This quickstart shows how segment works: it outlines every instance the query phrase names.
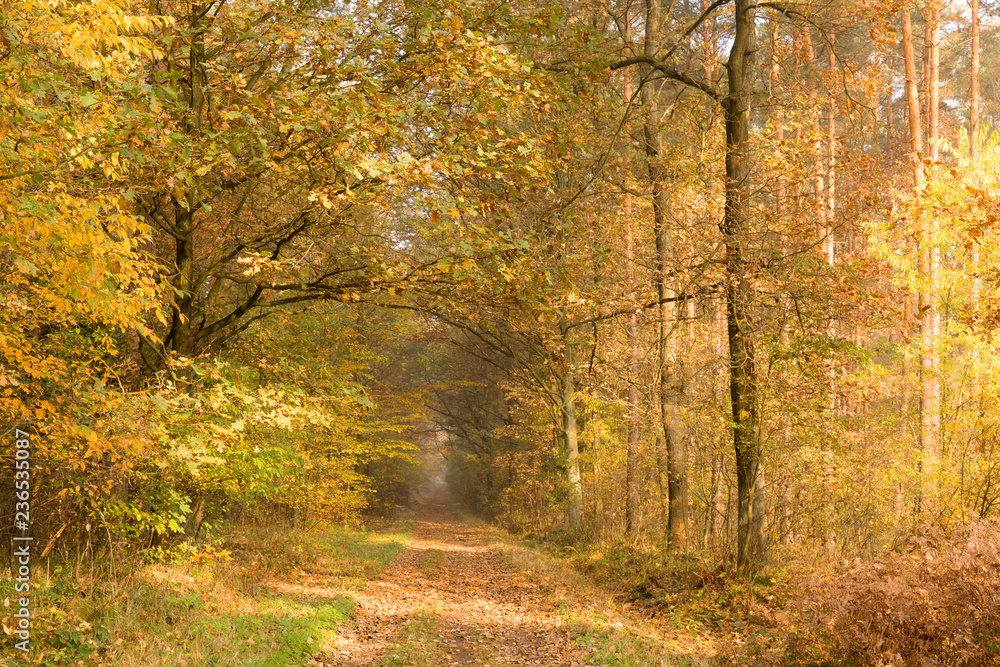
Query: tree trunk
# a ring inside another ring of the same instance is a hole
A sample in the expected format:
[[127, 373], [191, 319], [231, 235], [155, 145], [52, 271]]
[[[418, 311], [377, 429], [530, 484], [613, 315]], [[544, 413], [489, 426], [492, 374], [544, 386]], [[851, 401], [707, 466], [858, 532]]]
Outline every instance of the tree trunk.
[[923, 135], [924, 138], [928, 137], [930, 132], [929, 126], [930, 108], [929, 97], [930, 87], [929, 83], [930, 77], [930, 68], [931, 55], [930, 51], [931, 41], [931, 23], [928, 15], [925, 11], [920, 14], [923, 21], [924, 32], [923, 37], [923, 46], [921, 62], [921, 78], [920, 85], [921, 115]]
[[[777, 150], [782, 151], [784, 144], [784, 116], [774, 97], [774, 87], [780, 84], [780, 65], [777, 52], [777, 18], [773, 15], [769, 21], [770, 55], [771, 59], [768, 83], [769, 103], [773, 110], [774, 118], [774, 125], [773, 140]], [[783, 215], [785, 210], [785, 198], [786, 178], [783, 173], [779, 173], [776, 179], [774, 195], [776, 211], [780, 219]], [[705, 80], [712, 80], [708, 71]]]
[[[637, 538], [639, 531], [638, 508], [639, 500], [637, 474], [640, 433], [640, 420], [639, 395], [637, 381], [639, 370], [638, 324], [638, 312], [632, 312], [629, 316], [627, 333], [628, 339], [628, 350], [627, 433], [626, 466], [625, 531], [627, 536], [633, 539]], [[634, 232], [631, 195], [625, 192], [623, 205], [626, 228], [626, 282], [631, 290], [635, 280]], [[623, 99], [626, 104], [630, 103], [633, 92], [630, 76], [627, 70], [624, 76]], [[631, 45], [631, 23], [626, 9], [625, 22], [626, 41]]]
[[593, 521], [599, 529], [604, 526], [605, 522], [604, 491], [604, 482], [600, 462], [602, 457], [601, 453], [601, 440], [600, 431], [595, 427], [592, 434], [592, 440], [593, 480], [592, 489], [590, 493], [593, 497], [594, 507]]
[[[812, 130], [811, 144], [813, 156], [814, 210], [816, 218], [817, 231], [822, 243], [822, 247], [826, 249], [826, 235], [828, 230], [822, 147], [822, 132], [820, 118], [820, 108], [818, 100], [818, 84], [814, 81], [809, 85], [808, 98], [808, 105]], [[805, 27], [803, 36], [804, 50], [808, 68], [811, 75], [810, 79], [815, 79], [816, 69], [816, 57], [809, 28]]]
[[940, 5], [933, 0], [930, 8], [927, 29], [930, 34], [929, 45], [930, 54], [928, 88], [927, 94], [929, 111], [928, 128], [929, 156], [932, 162], [937, 162], [939, 154], [938, 140], [939, 130], [939, 91], [940, 69]]
[[[979, 84], [980, 66], [979, 39], [979, 0], [971, 0], [971, 47], [969, 149], [970, 158], [974, 161], [977, 154], [980, 107], [980, 88]], [[982, 293], [981, 248], [978, 240], [973, 239], [969, 262], [972, 276], [970, 295], [970, 311], [974, 320], [978, 320]], [[978, 444], [982, 445], [981, 425], [983, 413], [982, 387], [979, 377], [980, 350], [977, 344], [973, 350], [973, 362], [975, 367], [972, 376], [972, 392], [976, 414], [975, 432], [973, 436]]]
[[980, 103], [980, 52], [979, 45], [980, 33], [979, 0], [971, 0], [971, 43], [970, 102], [970, 125], [969, 129], [970, 149], [970, 155], [974, 156], [976, 152], [976, 143], [979, 127]]
[[566, 366], [561, 375], [561, 393], [564, 442], [566, 449], [566, 461], [567, 481], [569, 488], [569, 505], [568, 510], [569, 526], [571, 530], [579, 530], [582, 525], [583, 509], [583, 496], [579, 457], [578, 430], [575, 401], [574, 370], [575, 359], [573, 349], [566, 339], [564, 359]]
[[[194, 260], [195, 224], [194, 216], [200, 200], [193, 189], [185, 190], [179, 186], [169, 196], [169, 209], [160, 212], [171, 220], [174, 249], [175, 272], [169, 280], [175, 293], [170, 326], [162, 341], [142, 340], [140, 351], [147, 366], [153, 371], [161, 371], [167, 366], [166, 355], [172, 352], [185, 357], [193, 357], [199, 353], [196, 323], [196, 304], [197, 274]], [[200, 134], [205, 103], [204, 90], [206, 83], [204, 32], [206, 28], [205, 17], [208, 8], [201, 4], [193, 4], [188, 19], [190, 33], [186, 59], [171, 60], [168, 66], [173, 74], [179, 75], [181, 92], [187, 105], [187, 115], [183, 123], [184, 132], [190, 135]], [[183, 372], [175, 380], [182, 391], [189, 392], [193, 390], [188, 372]]]
[[[629, 363], [629, 383], [627, 395], [627, 412], [628, 428], [626, 462], [626, 534], [632, 538], [637, 537], [639, 525], [638, 516], [639, 499], [637, 477], [639, 443], [640, 439], [640, 416], [637, 380], [639, 361], [638, 334], [638, 315], [634, 312], [629, 315], [628, 327]], [[626, 194], [627, 235], [626, 242], [627, 282], [632, 285], [634, 278], [634, 237], [630, 219], [631, 211], [631, 203]]]
[[[826, 182], [827, 188], [827, 200], [825, 246], [827, 263], [832, 266], [835, 261], [836, 250], [835, 237], [836, 191], [836, 177], [835, 173], [836, 161], [836, 100], [833, 89], [829, 90], [828, 113], [828, 133], [827, 174]], [[829, 46], [828, 62], [832, 79], [836, 69], [836, 58], [833, 48], [835, 41], [831, 35], [831, 42]]]
[[[920, 426], [919, 433], [922, 483], [917, 510], [928, 517], [934, 513], [937, 494], [937, 465], [939, 445], [940, 409], [940, 393], [938, 385], [935, 348], [935, 323], [937, 319], [937, 307], [933, 281], [933, 256], [927, 216], [921, 215], [917, 231], [918, 271], [925, 287], [919, 295], [920, 331]], [[921, 196], [925, 179], [923, 160], [923, 142], [910, 11], [908, 6], [901, 11], [901, 27], [906, 73], [906, 87], [911, 145], [912, 173], [916, 198]]]
[[904, 55], [904, 60], [906, 84], [906, 92], [910, 138], [911, 160], [913, 184], [915, 189], [921, 188], [924, 182], [923, 157], [923, 137], [921, 124], [919, 96], [917, 86], [915, 59], [910, 11], [909, 4], [901, 10], [901, 32]]
[[[659, 304], [657, 309], [659, 342], [658, 353], [660, 414], [666, 447], [669, 507], [667, 532], [669, 545], [684, 549], [687, 540], [686, 493], [687, 479], [685, 443], [675, 427], [677, 416], [677, 391], [673, 381], [672, 323], [675, 319], [674, 291], [666, 278], [666, 268], [672, 252], [670, 231], [667, 224], [669, 197], [663, 164], [663, 143], [659, 123], [658, 87], [646, 83], [642, 90], [642, 101], [644, 109], [644, 137], [648, 178], [652, 195], [656, 254], [654, 281]], [[647, 2], [644, 54], [651, 57], [657, 52], [661, 19], [659, 2], [653, 1]]]
[[[828, 100], [828, 136], [826, 178], [825, 224], [823, 244], [825, 260], [831, 268], [835, 262], [835, 252], [834, 219], [836, 207], [835, 190], [836, 130], [836, 104], [833, 88], [827, 90]], [[826, 550], [830, 555], [836, 551], [836, 538], [835, 523], [837, 511], [837, 503], [832, 498], [826, 509], [827, 519], [824, 540]], [[833, 358], [825, 361], [828, 384], [827, 404], [830, 418], [834, 419], [837, 414], [837, 395], [835, 391], [835, 370]], [[832, 443], [828, 441], [825, 446], [828, 456], [824, 457], [823, 469], [824, 487], [829, 490], [835, 487]], [[833, 47], [833, 38], [831, 35], [828, 54], [831, 84], [836, 66], [836, 59]], [[831, 317], [828, 328], [828, 335], [831, 340], [835, 340], [837, 336], [837, 320]]]
[[726, 280], [728, 334], [730, 358], [730, 389], [733, 420], [737, 478], [737, 564], [742, 569], [755, 570], [765, 563], [767, 555], [759, 512], [764, 508], [753, 500], [761, 454], [758, 423], [757, 379], [753, 343], [752, 289], [749, 278], [753, 266], [746, 256], [746, 245], [750, 232], [750, 166], [749, 133], [755, 45], [754, 34], [754, 3], [750, 0], [735, 0], [735, 34], [727, 63], [728, 79], [728, 95], [724, 103], [726, 134], [726, 186], [723, 231], [726, 248]]
[[889, 81], [887, 99], [885, 108], [886, 110], [886, 141], [884, 154], [885, 160], [885, 165], [887, 166], [893, 163], [893, 154], [892, 147], [894, 131], [893, 125], [894, 113], [892, 92], [895, 88], [895, 70], [890, 68]]
[[[939, 481], [942, 454], [941, 431], [941, 410], [942, 400], [939, 374], [940, 362], [938, 349], [941, 321], [938, 299], [940, 252], [937, 243], [940, 225], [938, 215], [930, 214], [925, 219], [929, 218], [929, 229], [926, 241], [928, 246], [927, 255], [928, 261], [924, 315], [926, 322], [922, 328], [929, 332], [929, 337], [922, 336], [926, 360], [922, 358], [922, 395], [926, 400], [926, 418], [922, 420], [922, 433], [926, 429], [922, 450], [924, 465], [924, 492], [927, 516], [931, 519], [938, 510], [939, 496]], [[940, 70], [940, 4], [934, 0], [930, 10], [930, 61], [928, 101], [929, 107], [929, 158], [933, 164], [939, 160], [939, 92]]]
[[711, 489], [709, 508], [708, 532], [711, 537], [712, 546], [719, 544], [722, 540], [721, 534], [723, 529], [726, 509], [726, 504], [724, 490], [726, 486], [724, 474], [724, 456], [721, 451], [712, 454]]

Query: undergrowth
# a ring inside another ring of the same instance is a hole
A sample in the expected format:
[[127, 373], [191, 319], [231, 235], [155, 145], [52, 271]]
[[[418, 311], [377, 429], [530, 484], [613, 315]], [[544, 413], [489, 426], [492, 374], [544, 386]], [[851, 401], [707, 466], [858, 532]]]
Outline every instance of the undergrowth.
[[863, 562], [836, 577], [819, 579], [811, 584], [798, 605], [804, 626], [790, 637], [785, 651], [788, 662], [818, 662], [865, 665], [956, 665], [979, 666], [1000, 664], [1000, 523], [995, 520], [974, 522], [947, 535], [934, 528], [910, 539], [902, 552]]

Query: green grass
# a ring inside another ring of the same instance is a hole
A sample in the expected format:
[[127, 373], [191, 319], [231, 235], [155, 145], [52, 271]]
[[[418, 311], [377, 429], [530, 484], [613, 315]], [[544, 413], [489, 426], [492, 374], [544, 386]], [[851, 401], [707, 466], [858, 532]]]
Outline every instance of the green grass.
[[676, 563], [672, 562], [643, 562], [622, 550], [599, 552], [563, 548], [554, 550], [523, 542], [497, 529], [491, 532], [492, 548], [510, 565], [545, 587], [557, 586], [567, 593], [557, 606], [563, 622], [578, 646], [587, 651], [586, 664], [618, 667], [693, 666], [715, 664], [704, 648], [698, 648], [707, 638], [690, 618], [678, 617], [681, 626], [670, 638], [664, 637], [661, 627], [655, 627], [634, 616], [625, 616], [606, 605], [595, 607], [574, 596], [571, 591], [595, 590], [595, 583], [608, 588], [598, 588], [599, 596], [607, 600], [613, 599], [612, 590], [622, 596], [647, 579], [650, 567], [672, 572], [668, 577], [670, 589], [679, 588], [691, 565], [687, 562]]
[[376, 667], [434, 667], [443, 663], [444, 657], [439, 641], [442, 630], [440, 620], [432, 611], [423, 610], [415, 613], [409, 618], [396, 638], [392, 647], [375, 663]]
[[[138, 567], [127, 575], [81, 583], [69, 572], [56, 568], [50, 577], [40, 570], [32, 596], [33, 619], [31, 664], [140, 667], [166, 666], [271, 667], [306, 664], [309, 658], [331, 650], [337, 628], [349, 620], [355, 604], [351, 594], [391, 562], [409, 541], [412, 520], [369, 531], [336, 528], [314, 533], [246, 531], [228, 535], [223, 548], [181, 549], [155, 563]], [[0, 600], [13, 597], [12, 581], [0, 579]]]
[[337, 577], [341, 586], [349, 588], [363, 587], [367, 580], [385, 568], [407, 544], [413, 527], [413, 522], [407, 522], [382, 531], [355, 531], [343, 528], [306, 536], [303, 541], [303, 546], [310, 551], [319, 555], [306, 567], [310, 572]]
[[644, 636], [636, 629], [618, 622], [613, 622], [604, 614], [592, 611], [565, 611], [562, 617], [576, 644], [587, 651], [587, 664], [611, 667], [648, 667], [664, 665], [678, 666], [699, 664], [686, 657], [670, 652], [656, 638]]
[[[375, 667], [437, 667], [451, 663], [447, 647], [443, 646], [441, 641], [446, 633], [439, 617], [431, 607], [416, 610], [408, 619], [394, 639], [393, 644], [375, 664]], [[474, 664], [484, 667], [491, 667], [496, 665], [495, 659], [487, 651], [475, 636], [466, 635], [465, 649], [470, 653], [465, 657], [474, 659]]]
[[433, 578], [437, 571], [443, 567], [446, 561], [445, 553], [440, 549], [432, 548], [426, 550], [421, 554], [418, 567], [423, 575], [427, 578]]

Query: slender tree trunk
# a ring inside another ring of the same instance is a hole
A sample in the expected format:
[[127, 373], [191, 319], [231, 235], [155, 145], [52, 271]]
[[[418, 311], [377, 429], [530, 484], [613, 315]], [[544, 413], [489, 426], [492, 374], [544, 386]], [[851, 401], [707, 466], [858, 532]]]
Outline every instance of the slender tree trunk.
[[[925, 327], [930, 333], [924, 350], [926, 362], [922, 360], [922, 382], [925, 388], [922, 392], [928, 404], [926, 421], [927, 435], [922, 447], [925, 470], [925, 492], [927, 516], [932, 518], [939, 508], [939, 481], [943, 452], [941, 437], [941, 415], [942, 397], [940, 379], [940, 361], [939, 348], [941, 321], [938, 296], [939, 282], [940, 250], [937, 243], [940, 227], [939, 216], [929, 211], [928, 256], [927, 294], [924, 315], [927, 321]], [[930, 10], [930, 57], [928, 102], [930, 108], [929, 121], [929, 158], [933, 164], [939, 160], [939, 93], [940, 71], [940, 2], [933, 0]]]
[[818, 85], [815, 81], [816, 63], [816, 57], [809, 28], [805, 27], [803, 37], [803, 41], [807, 67], [811, 71], [813, 83], [809, 84], [808, 99], [808, 105], [812, 129], [811, 143], [813, 158], [814, 210], [816, 218], [817, 231], [823, 244], [822, 248], [826, 248], [827, 220], [827, 209], [824, 178], [824, 162], [822, 148], [822, 132], [820, 118], [820, 108], [818, 100]]
[[[930, 229], [924, 214], [918, 223], [918, 271], [924, 285], [919, 297], [920, 329], [920, 436], [922, 490], [918, 500], [918, 512], [931, 517], [936, 509], [940, 414], [940, 394], [937, 377], [935, 346], [935, 322], [937, 318], [936, 297], [934, 293]], [[902, 37], [906, 72], [906, 85], [911, 146], [913, 183], [916, 197], [922, 196], [925, 174], [923, 162], [923, 141], [917, 85], [910, 10], [909, 5], [901, 10]]]
[[[637, 473], [640, 436], [640, 412], [638, 387], [639, 363], [638, 312], [633, 312], [629, 315], [627, 332], [628, 340], [628, 355], [627, 424], [628, 428], [626, 458], [626, 498], [625, 509], [626, 535], [633, 539], [638, 538], [639, 528], [638, 511], [639, 499]], [[623, 204], [623, 212], [626, 228], [626, 282], [631, 290], [635, 284], [634, 231], [631, 195], [625, 192]], [[623, 100], [627, 106], [633, 95], [630, 75], [626, 69], [623, 84]], [[626, 9], [624, 21], [626, 41], [631, 48], [631, 21]]]
[[[639, 358], [638, 335], [638, 313], [632, 312], [628, 320], [629, 370], [627, 401], [628, 411], [627, 415], [628, 427], [626, 462], [626, 534], [632, 538], [638, 537], [639, 527], [638, 514], [639, 500], [637, 476], [639, 443], [640, 439], [640, 411], [638, 386]], [[626, 281], [631, 286], [634, 282], [634, 239], [631, 218], [631, 201], [627, 193], [625, 203], [626, 227]]]
[[928, 88], [927, 96], [929, 109], [928, 128], [929, 156], [932, 162], [937, 162], [939, 155], [938, 137], [939, 133], [939, 105], [940, 57], [940, 6], [936, 0], [932, 0], [932, 4], [929, 11], [930, 16], [927, 22], [927, 30], [929, 34], [929, 50], [930, 54]]
[[[672, 324], [675, 320], [674, 292], [665, 274], [672, 250], [671, 237], [667, 219], [669, 198], [663, 161], [663, 143], [659, 123], [658, 87], [647, 83], [641, 91], [644, 110], [644, 138], [649, 185], [652, 193], [656, 258], [654, 281], [659, 302], [657, 310], [659, 343], [658, 350], [659, 385], [658, 389], [661, 420], [666, 448], [669, 507], [667, 532], [669, 545], [684, 549], [687, 539], [687, 522], [685, 501], [687, 480], [685, 442], [675, 427], [677, 416], [677, 391], [673, 384], [674, 357]], [[661, 19], [659, 2], [653, 0], [647, 2], [644, 54], [653, 57], [658, 48]]]
[[[805, 64], [803, 36], [804, 30], [796, 30], [793, 35], [793, 48], [796, 70], [801, 81], [808, 77]], [[804, 198], [803, 178], [795, 178], [792, 183], [790, 193], [796, 209], [803, 210]], [[795, 122], [793, 133], [793, 143], [798, 150], [803, 144], [803, 126], [802, 122]]]
[[650, 473], [655, 479], [651, 480], [647, 477], [647, 487], [654, 481], [659, 492], [660, 517], [659, 524], [665, 531], [668, 525], [669, 503], [668, 492], [668, 488], [665, 482], [665, 468], [663, 458], [663, 452], [665, 448], [661, 429], [657, 429], [655, 456], [655, 467], [651, 469]]
[[[784, 116], [774, 95], [774, 88], [780, 84], [780, 74], [781, 70], [777, 52], [777, 18], [773, 15], [769, 21], [770, 53], [771, 59], [768, 83], [769, 100], [774, 116], [774, 129], [773, 140], [779, 151], [783, 150], [784, 140]], [[785, 200], [786, 178], [783, 173], [779, 173], [776, 179], [774, 195], [776, 211], [781, 218], [785, 211]], [[705, 78], [710, 81], [710, 76]]]
[[931, 61], [931, 23], [928, 15], [925, 11], [920, 13], [924, 28], [921, 64], [920, 98], [921, 102], [921, 115], [923, 134], [924, 138], [928, 137], [930, 132], [929, 124], [930, 112], [930, 103], [929, 99], [930, 87], [929, 83], [930, 79]]
[[753, 268], [745, 253], [750, 230], [750, 163], [749, 134], [755, 45], [754, 6], [753, 0], [735, 0], [735, 34], [727, 63], [728, 79], [728, 95], [724, 105], [726, 132], [726, 201], [722, 229], [726, 246], [727, 312], [730, 365], [730, 388], [737, 476], [737, 563], [741, 569], [758, 569], [766, 560], [766, 550], [758, 504], [753, 499], [761, 456], [756, 372], [753, 340], [752, 288], [749, 279]]
[[[836, 259], [836, 248], [834, 232], [836, 205], [835, 174], [836, 152], [836, 101], [832, 87], [828, 90], [828, 124], [825, 209], [824, 254], [826, 262], [832, 267]], [[827, 518], [824, 541], [827, 552], [832, 554], [836, 549], [836, 529], [837, 504], [832, 497], [826, 508]], [[833, 359], [829, 359], [825, 362], [828, 384], [827, 406], [831, 419], [837, 415], [837, 395], [835, 391], [835, 369]], [[832, 443], [828, 442], [825, 447], [829, 455], [825, 460], [823, 466], [824, 488], [830, 489], [836, 488], [833, 460]], [[836, 67], [836, 58], [833, 48], [834, 41], [831, 35], [828, 53], [828, 64], [830, 71], [830, 82], [832, 86]], [[831, 340], [836, 340], [838, 333], [837, 320], [831, 317], [827, 333]]]
[[886, 107], [886, 127], [885, 164], [888, 165], [893, 163], [893, 153], [892, 149], [894, 130], [893, 123], [894, 119], [893, 96], [891, 91], [895, 89], [895, 72], [893, 68], [889, 75], [889, 88], [890, 92], [887, 96]]
[[970, 146], [970, 154], [974, 157], [976, 150], [976, 141], [978, 136], [980, 109], [980, 50], [979, 46], [980, 34], [979, 0], [971, 0], [971, 55], [970, 90], [970, 126], [969, 130]]
[[595, 427], [592, 434], [593, 483], [591, 494], [594, 499], [594, 520], [595, 524], [598, 528], [602, 528], [605, 524], [604, 489], [604, 483], [601, 466], [600, 462], [603, 456], [601, 453], [601, 440], [600, 431]]
[[569, 527], [573, 530], [578, 530], [582, 526], [583, 510], [583, 496], [579, 457], [578, 430], [575, 401], [574, 372], [575, 361], [573, 349], [569, 341], [565, 339], [565, 349], [564, 360], [566, 366], [561, 375], [561, 390], [563, 429], [566, 452], [566, 467], [569, 490], [569, 505], [568, 509]]
[[[826, 233], [826, 260], [832, 266], [835, 261], [836, 248], [835, 239], [836, 191], [836, 142], [837, 138], [836, 113], [836, 99], [832, 88], [829, 92], [828, 111], [828, 141], [827, 164], [827, 177], [826, 182], [827, 190]], [[831, 35], [831, 43], [829, 47], [829, 58], [828, 62], [832, 79], [836, 71], [836, 58], [833, 48], [835, 42]]]
[[723, 452], [719, 451], [711, 455], [711, 488], [708, 508], [707, 533], [710, 539], [705, 541], [712, 546], [719, 543], [723, 524], [725, 508], [725, 498], [724, 491], [725, 483], [723, 466], [724, 462]]
[[[977, 154], [980, 107], [980, 68], [979, 35], [980, 24], [979, 9], [979, 0], [971, 0], [971, 47], [969, 154], [973, 162]], [[972, 276], [970, 295], [970, 311], [976, 321], [979, 317], [982, 291], [981, 248], [979, 240], [973, 239], [969, 263]], [[977, 344], [973, 352], [973, 361], [974, 365], [972, 389], [976, 414], [976, 421], [974, 437], [977, 443], [982, 444], [981, 428], [982, 414], [982, 391], [979, 375], [980, 350]]]

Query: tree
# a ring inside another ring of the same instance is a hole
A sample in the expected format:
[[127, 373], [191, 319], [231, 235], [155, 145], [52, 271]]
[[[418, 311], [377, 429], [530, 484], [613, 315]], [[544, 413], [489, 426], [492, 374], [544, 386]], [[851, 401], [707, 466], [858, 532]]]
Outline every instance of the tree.
[[[921, 386], [919, 435], [924, 485], [921, 494], [921, 512], [932, 517], [936, 509], [940, 422], [940, 390], [937, 376], [938, 368], [936, 351], [938, 320], [936, 285], [937, 262], [936, 252], [932, 247], [935, 231], [927, 219], [933, 216], [922, 215], [919, 224], [917, 243], [919, 258], [919, 270], [922, 286], [919, 303], [920, 319], [920, 378]], [[917, 89], [910, 10], [908, 6], [901, 9], [902, 38], [906, 71], [906, 89], [910, 134], [913, 187], [916, 197], [920, 198], [925, 183], [923, 135]], [[932, 131], [936, 139], [936, 121], [937, 87], [933, 80], [937, 69], [931, 66], [930, 98], [932, 102]], [[936, 148], [932, 148], [932, 155], [936, 158]]]
[[[355, 302], [384, 290], [408, 289], [423, 280], [446, 277], [446, 271], [405, 239], [413, 238], [412, 223], [394, 209], [419, 210], [424, 223], [455, 219], [502, 200], [506, 181], [535, 168], [528, 137], [493, 133], [499, 111], [514, 113], [532, 103], [531, 71], [483, 32], [485, 19], [473, 5], [366, 3], [351, 5], [297, 3], [269, 9], [252, 4], [212, 1], [176, 9], [175, 29], [161, 35], [165, 56], [152, 67], [146, 111], [138, 115], [131, 131], [143, 138], [150, 127], [160, 128], [161, 142], [143, 140], [132, 156], [143, 164], [144, 187], [137, 192], [136, 206], [158, 231], [157, 246], [172, 290], [169, 326], [143, 338], [142, 355], [151, 370], [163, 369], [170, 354], [190, 357], [219, 349], [253, 322], [292, 304], [329, 300]], [[449, 194], [450, 183], [488, 175], [499, 188], [474, 202]]]
[[[687, 481], [685, 444], [678, 431], [678, 391], [674, 368], [676, 361], [673, 334], [676, 318], [676, 295], [669, 283], [668, 268], [673, 252], [668, 217], [670, 192], [666, 174], [666, 158], [659, 120], [661, 116], [659, 101], [660, 89], [650, 81], [652, 68], [646, 65], [642, 89], [644, 150], [653, 211], [653, 232], [656, 250], [653, 280], [659, 304], [657, 308], [658, 364], [659, 373], [658, 396], [660, 416], [667, 455], [668, 505], [667, 529], [669, 542], [675, 547], [683, 549], [687, 542]], [[661, 15], [659, 2], [647, 2], [643, 53], [646, 58], [653, 59], [660, 49], [660, 29], [665, 20]]]

